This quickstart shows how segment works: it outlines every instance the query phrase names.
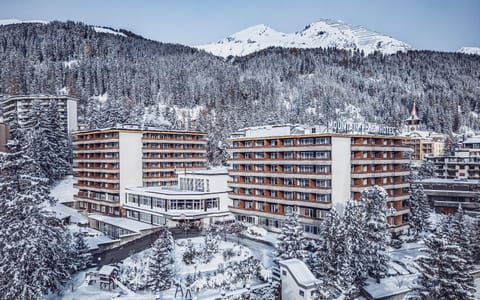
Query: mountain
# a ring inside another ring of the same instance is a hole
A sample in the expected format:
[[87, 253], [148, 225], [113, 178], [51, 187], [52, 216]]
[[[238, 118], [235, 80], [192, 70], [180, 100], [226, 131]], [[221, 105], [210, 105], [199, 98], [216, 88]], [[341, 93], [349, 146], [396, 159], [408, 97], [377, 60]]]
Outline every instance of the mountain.
[[[81, 23], [52, 21], [47, 24], [37, 23], [20, 23], [0, 27], [0, 94], [49, 94], [62, 93], [79, 98], [79, 123], [84, 123], [89, 127], [108, 127], [120, 123], [139, 123], [175, 129], [194, 129], [209, 132], [210, 157], [214, 156], [218, 142], [239, 128], [279, 123], [324, 124], [333, 120], [351, 119], [399, 127], [409, 115], [413, 102], [417, 104], [418, 116], [426, 127], [442, 132], [459, 131], [463, 126], [480, 130], [480, 56], [429, 51], [410, 51], [387, 55], [376, 53], [365, 57], [359, 53], [333, 48], [296, 49], [270, 48], [229, 60], [186, 46], [148, 40], [128, 31], [111, 29], [114, 33]], [[277, 33], [265, 29], [264, 34], [274, 38]], [[309, 34], [309, 27], [302, 33]]]
[[351, 50], [362, 50], [365, 54], [369, 54], [375, 51], [379, 51], [385, 54], [391, 54], [401, 51], [403, 52], [412, 49], [409, 45], [403, 42], [382, 34], [374, 32], [362, 27], [349, 25], [341, 21], [321, 20], [305, 27], [302, 31], [293, 33], [285, 33], [279, 32], [262, 24], [251, 27], [236, 33], [219, 42], [205, 45], [196, 46], [197, 49], [201, 49], [218, 56], [224, 57], [233, 56], [244, 56], [263, 49], [271, 47], [296, 48], [332, 48]]
[[461, 47], [457, 52], [465, 54], [471, 54], [480, 55], [480, 47]]
[[45, 24], [49, 23], [47, 21], [39, 20], [28, 20], [10, 19], [0, 19], [0, 26], [3, 25], [8, 25], [26, 23], [36, 23]]

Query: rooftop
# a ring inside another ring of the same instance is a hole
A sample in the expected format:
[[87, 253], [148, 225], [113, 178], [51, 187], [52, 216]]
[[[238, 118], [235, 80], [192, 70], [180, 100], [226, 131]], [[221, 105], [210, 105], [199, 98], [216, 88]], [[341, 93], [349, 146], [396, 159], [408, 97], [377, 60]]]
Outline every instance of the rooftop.
[[218, 167], [216, 168], [200, 170], [187, 170], [186, 172], [181, 170], [177, 170], [177, 174], [182, 174], [201, 175], [228, 175], [228, 169], [225, 167]]
[[151, 230], [159, 226], [156, 226], [141, 222], [126, 218], [118, 217], [112, 217], [103, 215], [95, 214], [91, 214], [87, 218], [99, 221], [118, 227], [134, 232], [139, 233], [144, 230]]
[[287, 268], [292, 274], [297, 282], [298, 283], [304, 286], [313, 286], [319, 282], [312, 273], [304, 262], [298, 259], [289, 259], [278, 262], [283, 266]]
[[156, 127], [148, 126], [137, 124], [119, 124], [113, 127], [93, 129], [81, 130], [73, 132], [72, 134], [75, 135], [86, 133], [100, 132], [117, 131], [149, 131], [156, 132], [175, 133], [189, 134], [188, 133], [194, 134], [207, 135], [207, 133], [202, 132], [198, 131], [174, 130]]
[[463, 144], [475, 144], [480, 143], [480, 136], [475, 136], [468, 138], [464, 141], [463, 140]]
[[5, 95], [2, 97], [0, 97], [0, 101], [16, 100], [20, 99], [25, 100], [46, 99], [64, 99], [66, 98], [70, 100], [78, 101], [78, 98], [70, 97], [72, 96], [60, 95], [55, 95], [40, 94], [36, 95]]
[[198, 195], [215, 194], [224, 192], [228, 192], [231, 190], [229, 189], [225, 189], [224, 191], [206, 192], [187, 190], [180, 189], [176, 186], [158, 186], [156, 187], [129, 187], [125, 188], [129, 191], [142, 192], [157, 194], [168, 195]]
[[447, 183], [452, 184], [456, 183], [475, 184], [480, 184], [480, 180], [476, 179], [463, 179], [456, 178], [456, 179], [436, 178], [430, 178], [426, 179], [419, 180], [416, 182], [425, 183]]

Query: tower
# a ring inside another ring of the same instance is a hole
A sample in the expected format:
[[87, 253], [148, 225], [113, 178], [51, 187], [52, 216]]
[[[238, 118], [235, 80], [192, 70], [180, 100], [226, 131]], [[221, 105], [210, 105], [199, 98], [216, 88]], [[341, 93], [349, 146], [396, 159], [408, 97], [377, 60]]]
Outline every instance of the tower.
[[416, 107], [416, 103], [414, 101], [410, 117], [405, 120], [406, 125], [407, 125], [409, 130], [412, 131], [416, 131], [420, 122], [420, 120], [417, 115]]

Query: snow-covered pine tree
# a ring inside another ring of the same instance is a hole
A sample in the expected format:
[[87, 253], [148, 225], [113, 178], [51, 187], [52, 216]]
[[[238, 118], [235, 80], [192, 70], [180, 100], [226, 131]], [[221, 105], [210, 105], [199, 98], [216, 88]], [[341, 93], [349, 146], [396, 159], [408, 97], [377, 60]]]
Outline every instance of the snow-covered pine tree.
[[465, 266], [470, 272], [473, 268], [472, 239], [471, 229], [472, 230], [471, 224], [466, 220], [463, 208], [459, 205], [458, 209], [454, 216], [451, 219], [449, 226], [445, 230], [445, 234], [450, 244], [454, 244], [459, 246], [460, 250], [458, 256], [465, 260], [466, 266]]
[[[313, 274], [322, 281], [319, 287], [322, 293], [337, 296], [341, 293], [340, 282], [344, 281], [339, 277], [343, 266], [348, 258], [344, 257], [345, 247], [344, 231], [343, 230], [340, 217], [334, 207], [328, 213], [320, 228], [320, 239], [317, 246], [317, 250], [314, 255], [314, 259], [309, 261], [314, 264], [311, 266]], [[348, 272], [348, 270], [343, 270], [344, 274]]]
[[37, 177], [38, 168], [33, 160], [26, 155], [23, 150], [24, 146], [18, 126], [14, 120], [12, 127], [11, 139], [7, 145], [7, 152], [0, 155], [0, 219], [0, 281], [0, 299], [24, 299], [29, 300], [38, 299], [46, 292], [53, 291], [66, 282], [73, 268], [73, 255], [71, 238], [59, 220], [40, 210], [39, 204], [51, 199], [48, 195], [47, 180]]
[[409, 191], [409, 200], [410, 214], [409, 219], [411, 228], [414, 232], [414, 236], [417, 237], [422, 232], [428, 230], [430, 224], [429, 219], [431, 210], [426, 196], [422, 184], [411, 183]]
[[366, 258], [368, 265], [367, 269], [369, 274], [379, 282], [381, 277], [386, 273], [388, 266], [389, 256], [387, 252], [388, 242], [389, 244], [390, 234], [388, 229], [386, 211], [387, 193], [382, 187], [374, 186], [375, 187], [368, 188], [362, 191], [360, 200], [365, 204], [365, 239], [368, 244], [366, 248]]
[[288, 218], [283, 224], [281, 231], [281, 233], [278, 238], [277, 243], [275, 254], [277, 260], [283, 260], [287, 259], [296, 258], [301, 260], [305, 260], [306, 256], [304, 234], [302, 226], [299, 222], [298, 217], [298, 212], [292, 211], [288, 216]]
[[406, 299], [420, 299], [424, 300], [437, 299], [458, 299], [467, 300], [474, 299], [472, 293], [474, 290], [472, 285], [473, 281], [467, 266], [467, 262], [458, 255], [461, 249], [458, 245], [449, 242], [444, 230], [440, 227], [431, 235], [424, 238], [426, 248], [422, 250], [427, 255], [418, 257], [417, 262], [420, 269], [420, 275], [412, 291], [407, 295]]
[[369, 245], [366, 239], [364, 206], [362, 202], [353, 200], [349, 200], [346, 205], [343, 220], [345, 247], [350, 253], [343, 254], [349, 259], [351, 275], [353, 278], [353, 283], [355, 287], [355, 292], [359, 292], [361, 287], [364, 286], [367, 275], [367, 267], [368, 263], [367, 261], [366, 250]]
[[173, 278], [173, 259], [174, 241], [172, 235], [168, 229], [164, 228], [159, 238], [153, 243], [152, 252], [150, 256], [150, 261], [149, 265], [147, 287], [154, 292], [158, 292], [170, 288]]
[[54, 166], [55, 168], [55, 172], [53, 172], [54, 179], [56, 180], [60, 179], [69, 173], [71, 168], [70, 163], [70, 158], [72, 155], [72, 149], [69, 138], [67, 132], [67, 128], [64, 128], [60, 119], [60, 115], [58, 109], [57, 101], [50, 101], [46, 115], [46, 119], [45, 126], [49, 128], [47, 137], [46, 137], [50, 144], [56, 149], [56, 153], [58, 158]]
[[85, 239], [81, 233], [75, 233], [74, 236], [74, 242], [75, 260], [76, 270], [82, 270], [88, 267], [92, 262], [92, 256], [89, 250], [89, 248], [85, 240]]

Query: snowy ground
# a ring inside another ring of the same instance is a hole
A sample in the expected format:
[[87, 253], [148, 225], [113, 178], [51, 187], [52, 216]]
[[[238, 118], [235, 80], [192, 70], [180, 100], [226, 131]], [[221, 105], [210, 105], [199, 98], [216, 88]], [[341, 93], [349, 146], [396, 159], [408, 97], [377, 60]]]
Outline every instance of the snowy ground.
[[244, 235], [250, 238], [250, 239], [266, 241], [272, 245], [276, 245], [276, 244], [279, 234], [272, 232], [268, 231], [265, 229], [257, 226], [251, 225], [246, 225], [248, 226], [246, 231], [242, 233]]

